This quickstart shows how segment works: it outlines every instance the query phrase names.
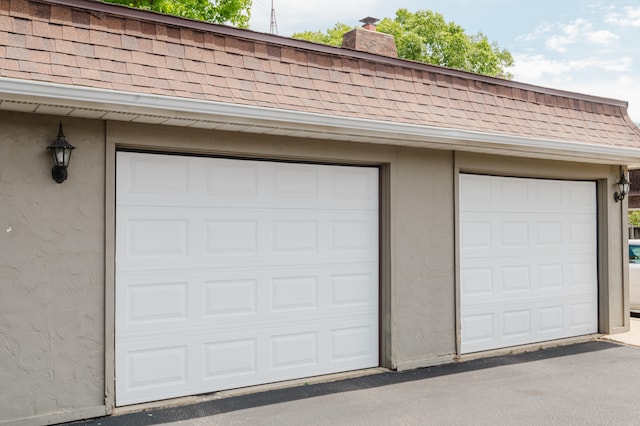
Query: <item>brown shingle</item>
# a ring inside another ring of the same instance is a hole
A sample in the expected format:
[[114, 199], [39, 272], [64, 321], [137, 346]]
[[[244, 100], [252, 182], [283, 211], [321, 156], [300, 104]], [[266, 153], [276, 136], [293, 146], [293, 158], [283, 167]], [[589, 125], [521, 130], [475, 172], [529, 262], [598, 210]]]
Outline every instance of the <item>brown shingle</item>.
[[204, 39], [202, 36], [200, 42], [196, 42], [196, 37], [197, 39], [196, 33], [194, 30], [187, 28], [180, 28], [180, 43], [186, 46], [188, 45], [195, 46], [202, 45]]
[[165, 57], [165, 58], [167, 66], [168, 69], [182, 71], [184, 70], [184, 64], [182, 59], [174, 57], [169, 56]]
[[166, 29], [166, 33], [167, 41], [171, 42], [172, 43], [181, 44], [182, 42], [182, 34], [183, 28], [175, 26], [167, 26]]
[[184, 58], [185, 56], [185, 46], [181, 45], [176, 42], [168, 42], [166, 45], [166, 53], [168, 56], [172, 56], [176, 58]]
[[[14, 59], [9, 57], [6, 51], [4, 55], [0, 55], [0, 75], [7, 76], [7, 71], [19, 71], [19, 65], [20, 61], [18, 59]], [[5, 50], [9, 50], [6, 47]]]
[[[62, 38], [62, 25], [50, 24], [46, 22], [37, 21], [33, 21], [31, 26], [31, 30], [33, 35], [38, 37], [57, 38]], [[0, 28], [4, 25], [3, 22], [2, 16], [0, 16]]]
[[185, 59], [183, 62], [184, 64], [185, 70], [192, 73], [196, 73], [202, 75], [202, 74], [206, 74], [207, 72], [206, 66], [204, 62], [198, 61], [189, 60]]
[[225, 38], [225, 50], [229, 53], [234, 53], [240, 55], [248, 54], [252, 56], [253, 50], [253, 44], [245, 40], [238, 39], [234, 38]]
[[7, 45], [11, 47], [12, 48], [25, 48], [26, 46], [26, 36], [22, 34], [9, 33], [3, 38], [5, 38]]
[[71, 20], [75, 27], [89, 27], [90, 23], [90, 12], [83, 11], [76, 9], [71, 9]]
[[[162, 68], [167, 66], [167, 59], [165, 56], [148, 53], [144, 51], [133, 51], [129, 52], [123, 52], [121, 59], [122, 58], [130, 58], [130, 61], [136, 63], [155, 67]], [[188, 61], [182, 61], [183, 64]]]
[[232, 73], [234, 78], [242, 81], [242, 83], [248, 82], [252, 82], [255, 80], [255, 76], [253, 71], [248, 69], [240, 68], [236, 68], [238, 69], [234, 69]]
[[102, 77], [99, 70], [92, 68], [82, 68], [81, 70], [80, 68], [82, 78], [92, 80], [100, 80], [103, 78]]
[[142, 23], [141, 21], [140, 32], [141, 34], [150, 38], [155, 38], [156, 34], [156, 26], [154, 23], [148, 22], [143, 21]]
[[195, 46], [185, 45], [184, 48], [184, 53], [183, 57], [186, 59], [202, 61], [206, 58], [208, 51], [199, 47]]
[[254, 83], [257, 91], [259, 92], [266, 93], [270, 95], [281, 94], [285, 93], [284, 92], [281, 87], [282, 86], [257, 81]]
[[64, 53], [72, 55], [76, 55], [76, 51], [73, 42], [59, 39], [55, 39], [54, 42], [55, 48], [54, 48], [56, 52], [60, 53]]
[[32, 32], [32, 21], [27, 19], [15, 17], [12, 21], [12, 25], [8, 28], [12, 28], [13, 33], [25, 35], [30, 35]]
[[152, 50], [153, 47], [152, 40], [140, 37], [123, 34], [121, 38], [121, 43], [119, 47], [128, 50], [135, 50], [144, 52], [148, 52]]
[[122, 35], [103, 31], [94, 30], [89, 32], [89, 42], [92, 44], [102, 46], [108, 46], [114, 48], [122, 48]]
[[124, 33], [126, 34], [135, 35], [141, 33], [141, 25], [140, 21], [132, 19], [126, 19], [124, 23]]
[[[95, 46], [78, 43], [73, 43], [73, 47], [72, 51], [78, 52], [79, 56], [102, 58], [122, 62], [133, 62], [133, 55], [139, 55], [141, 52], [134, 52], [106, 46], [101, 46], [97, 45]], [[72, 53], [66, 51], [64, 53]]]
[[214, 49], [225, 50], [225, 42], [226, 38], [218, 34], [207, 32], [204, 35], [204, 42], [203, 47], [209, 49]]
[[296, 64], [291, 64], [290, 66], [290, 70], [291, 76], [296, 77], [300, 77], [306, 79], [310, 78], [309, 77], [308, 67], [307, 66], [303, 66]]
[[153, 38], [152, 43], [151, 53], [159, 55], [166, 56], [167, 54], [167, 42], [163, 40], [154, 39]]
[[28, 51], [21, 47], [7, 46], [6, 49], [6, 57], [9, 59], [13, 59], [23, 61], [27, 61], [29, 58], [29, 51]]
[[127, 73], [126, 63], [108, 60], [100, 59], [99, 64], [101, 70], [108, 70], [115, 73], [123, 74]]
[[394, 83], [396, 90], [400, 91], [401, 92], [411, 93], [416, 92], [416, 88], [413, 82], [404, 80], [396, 80]]
[[253, 70], [257, 70], [262, 71], [270, 69], [269, 64], [268, 66], [268, 61], [245, 55], [242, 58], [242, 63], [243, 63], [242, 67], [248, 69]]
[[99, 21], [106, 29], [116, 32], [120, 35], [125, 29], [125, 19], [115, 16], [107, 15]]
[[102, 80], [113, 83], [119, 83], [124, 85], [128, 84], [132, 86], [133, 82], [132, 76], [125, 74], [121, 74], [110, 72], [104, 71], [100, 71], [100, 75]]
[[243, 56], [241, 55], [216, 50], [214, 53], [214, 60], [216, 64], [226, 65], [232, 67], [243, 67]]

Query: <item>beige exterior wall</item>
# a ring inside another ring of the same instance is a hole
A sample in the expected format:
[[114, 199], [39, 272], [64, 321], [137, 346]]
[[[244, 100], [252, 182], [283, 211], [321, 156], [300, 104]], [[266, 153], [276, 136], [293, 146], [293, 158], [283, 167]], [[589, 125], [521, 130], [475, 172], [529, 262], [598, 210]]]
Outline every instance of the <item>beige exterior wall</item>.
[[399, 148], [393, 160], [393, 172], [391, 176], [391, 229], [392, 235], [390, 252], [391, 272], [391, 328], [392, 350], [391, 367], [401, 370], [452, 361], [455, 354], [455, 329], [454, 198], [453, 154], [449, 152]]
[[457, 355], [456, 226], [457, 173], [464, 172], [562, 179], [585, 179], [598, 181], [599, 204], [601, 332], [624, 331], [628, 326], [625, 302], [624, 223], [623, 204], [613, 202], [614, 183], [619, 176], [619, 167], [489, 156], [410, 148], [244, 134], [207, 130], [64, 118], [63, 123], [69, 141], [77, 147], [73, 154], [68, 180], [59, 186], [50, 178], [51, 161], [45, 148], [56, 136], [58, 117], [0, 112], [0, 271], [0, 345], [5, 355], [0, 358], [0, 422], [28, 417], [55, 422], [108, 413], [113, 405], [114, 281], [115, 149], [124, 149], [354, 164], [381, 166], [381, 365], [402, 370], [452, 361]]
[[[32, 418], [35, 424], [75, 419], [79, 414], [95, 416], [104, 412], [104, 122], [63, 118], [63, 126], [69, 141], [78, 148], [72, 154], [68, 181], [58, 185], [51, 177], [52, 159], [46, 148], [56, 138], [59, 117], [15, 113], [0, 111], [0, 236], [0, 422], [15, 424], [17, 419]], [[64, 412], [75, 411], [69, 418]]]

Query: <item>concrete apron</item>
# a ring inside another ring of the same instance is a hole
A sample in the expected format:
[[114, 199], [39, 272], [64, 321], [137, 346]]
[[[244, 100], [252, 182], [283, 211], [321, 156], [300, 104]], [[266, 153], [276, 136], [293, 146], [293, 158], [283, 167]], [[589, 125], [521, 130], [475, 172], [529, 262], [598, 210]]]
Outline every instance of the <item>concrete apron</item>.
[[640, 346], [640, 318], [631, 317], [630, 322], [630, 329], [628, 332], [616, 334], [606, 335], [602, 336], [600, 340], [604, 340], [634, 346]]

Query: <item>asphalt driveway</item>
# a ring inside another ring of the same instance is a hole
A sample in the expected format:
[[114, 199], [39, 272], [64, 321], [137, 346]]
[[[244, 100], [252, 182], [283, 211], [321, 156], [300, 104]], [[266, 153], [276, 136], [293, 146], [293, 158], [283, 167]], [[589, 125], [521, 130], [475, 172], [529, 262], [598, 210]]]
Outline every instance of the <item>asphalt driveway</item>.
[[601, 341], [585, 343], [515, 355], [503, 356], [398, 373], [390, 372], [335, 382], [297, 387], [209, 401], [187, 406], [154, 410], [93, 420], [75, 424], [98, 425], [143, 425], [158, 424], [193, 425], [492, 425], [640, 425], [640, 348]]

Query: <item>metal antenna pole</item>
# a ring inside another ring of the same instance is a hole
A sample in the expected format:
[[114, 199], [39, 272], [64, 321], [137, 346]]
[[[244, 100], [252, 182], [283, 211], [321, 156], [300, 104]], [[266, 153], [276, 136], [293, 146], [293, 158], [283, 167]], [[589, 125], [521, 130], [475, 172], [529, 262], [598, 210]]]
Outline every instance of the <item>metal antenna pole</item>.
[[276, 18], [274, 4], [274, 0], [272, 0], [271, 3], [271, 12], [270, 29], [270, 33], [273, 34], [277, 35], [278, 33]]

